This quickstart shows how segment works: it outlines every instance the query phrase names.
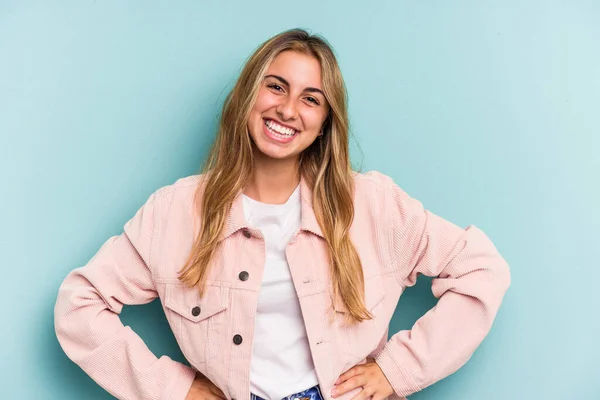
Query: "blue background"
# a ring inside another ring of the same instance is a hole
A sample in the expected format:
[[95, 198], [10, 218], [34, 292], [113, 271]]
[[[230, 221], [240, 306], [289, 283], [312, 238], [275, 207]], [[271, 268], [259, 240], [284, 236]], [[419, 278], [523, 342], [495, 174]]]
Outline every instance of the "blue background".
[[[213, 138], [219, 109], [247, 57], [260, 42], [287, 28], [303, 27], [324, 35], [336, 49], [350, 94], [353, 159], [357, 167], [384, 172], [432, 211], [461, 226], [473, 223], [486, 232], [511, 265], [513, 282], [490, 334], [464, 368], [410, 399], [600, 399], [599, 303], [597, 293], [600, 276], [600, 157], [600, 3], [593, 1], [383, 1], [372, 4], [345, 1], [255, 2], [189, 1], [0, 1], [0, 165], [2, 188], [0, 199], [3, 310], [0, 391], [1, 399], [104, 399], [111, 398], [63, 354], [53, 331], [53, 309], [58, 287], [69, 271], [86, 263], [108, 237], [120, 233], [124, 225], [155, 189], [196, 172]], [[121, 318], [138, 332], [154, 352], [183, 360], [157, 301], [148, 305], [125, 308]], [[407, 328], [434, 303], [426, 278], [401, 299], [392, 329]]]

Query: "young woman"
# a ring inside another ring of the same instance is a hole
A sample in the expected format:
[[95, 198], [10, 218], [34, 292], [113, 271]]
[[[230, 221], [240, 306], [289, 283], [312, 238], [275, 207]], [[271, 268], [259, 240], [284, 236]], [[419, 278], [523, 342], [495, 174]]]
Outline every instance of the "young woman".
[[[345, 87], [336, 58], [325, 40], [300, 29], [281, 33], [262, 44], [249, 59], [225, 102], [216, 140], [201, 174], [185, 177], [156, 191], [125, 226], [123, 234], [108, 239], [86, 266], [73, 270], [61, 285], [55, 309], [56, 336], [67, 355], [107, 391], [121, 399], [366, 399], [403, 398], [449, 375], [465, 363], [489, 331], [510, 280], [508, 265], [486, 235], [472, 224], [464, 230], [425, 209], [384, 174], [377, 172], [359, 173], [351, 170], [348, 147], [348, 119]], [[157, 358], [134, 331], [122, 324], [118, 316], [124, 304], [145, 304], [159, 296], [167, 319], [190, 367], [164, 356]], [[388, 326], [403, 289], [414, 284], [419, 274], [435, 277], [432, 289], [439, 302], [408, 331], [397, 332], [388, 342]]]

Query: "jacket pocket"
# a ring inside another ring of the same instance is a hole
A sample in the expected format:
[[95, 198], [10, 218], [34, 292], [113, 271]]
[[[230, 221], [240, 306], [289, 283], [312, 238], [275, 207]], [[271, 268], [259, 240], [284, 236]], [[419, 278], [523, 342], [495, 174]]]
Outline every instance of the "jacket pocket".
[[217, 348], [223, 344], [218, 342], [223, 335], [219, 335], [226, 323], [226, 312], [229, 302], [228, 298], [229, 288], [207, 282], [202, 299], [197, 288], [189, 288], [182, 284], [167, 284], [165, 296], [165, 312], [179, 346], [187, 360], [191, 363], [198, 363], [205, 362], [215, 357]]
[[352, 362], [366, 358], [370, 353], [376, 349], [381, 340], [382, 336], [386, 334], [389, 323], [379, 312], [379, 307], [385, 296], [385, 286], [380, 275], [372, 277], [365, 278], [365, 305], [367, 309], [372, 315], [373, 319], [369, 320], [365, 320], [359, 323], [349, 324], [344, 323], [349, 312], [341, 300], [332, 299], [333, 308], [335, 312], [335, 335], [337, 338], [338, 347], [340, 354], [345, 355], [350, 358]]

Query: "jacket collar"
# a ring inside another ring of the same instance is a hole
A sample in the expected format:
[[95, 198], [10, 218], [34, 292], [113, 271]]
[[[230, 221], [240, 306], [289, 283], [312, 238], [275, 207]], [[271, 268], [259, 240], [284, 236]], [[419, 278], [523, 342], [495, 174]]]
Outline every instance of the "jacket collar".
[[[324, 235], [315, 216], [312, 204], [312, 191], [305, 179], [301, 176], [300, 185], [301, 209], [301, 223], [300, 230], [308, 231], [324, 239]], [[250, 228], [246, 220], [244, 214], [242, 193], [240, 192], [234, 199], [230, 210], [227, 216], [224, 229], [220, 237], [219, 241], [223, 240], [239, 230], [245, 228]]]

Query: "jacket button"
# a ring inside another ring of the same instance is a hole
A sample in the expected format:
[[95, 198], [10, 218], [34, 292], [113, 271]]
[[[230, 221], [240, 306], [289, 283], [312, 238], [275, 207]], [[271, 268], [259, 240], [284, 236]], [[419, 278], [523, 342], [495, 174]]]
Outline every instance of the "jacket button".
[[243, 229], [243, 235], [247, 238], [251, 238], [252, 234], [251, 233], [248, 229]]
[[191, 312], [193, 316], [198, 316], [201, 312], [201, 310], [199, 306], [195, 306], [192, 310]]
[[239, 273], [239, 279], [242, 281], [247, 281], [249, 278], [249, 273], [247, 271], [243, 271]]
[[242, 343], [242, 339], [243, 340], [241, 335], [237, 334], [235, 336], [234, 334], [233, 340], [234, 344], [238, 345]]

